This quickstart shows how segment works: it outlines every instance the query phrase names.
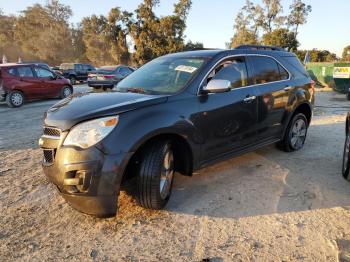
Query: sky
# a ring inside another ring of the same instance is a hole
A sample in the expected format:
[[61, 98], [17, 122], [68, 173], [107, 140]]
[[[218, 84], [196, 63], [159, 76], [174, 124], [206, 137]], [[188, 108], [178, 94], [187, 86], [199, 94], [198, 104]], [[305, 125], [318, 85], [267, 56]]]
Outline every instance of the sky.
[[[309, 16], [307, 24], [301, 26], [298, 38], [300, 45], [299, 49], [326, 49], [341, 56], [343, 48], [350, 44], [350, 0], [304, 0], [303, 2], [312, 6], [312, 12]], [[233, 34], [233, 27], [234, 19], [238, 11], [244, 4], [246, 0], [192, 0], [193, 4], [187, 22], [187, 28], [185, 32], [187, 40], [202, 42], [206, 48], [225, 48], [225, 43], [230, 41]], [[73, 11], [73, 16], [70, 22], [74, 23], [78, 23], [82, 17], [89, 16], [93, 14], [99, 15], [101, 14], [106, 15], [112, 7], [118, 7], [131, 12], [143, 1], [141, 0], [61, 0], [62, 3], [70, 5]], [[0, 7], [5, 14], [13, 14], [17, 15], [22, 10], [35, 3], [45, 4], [47, 0], [0, 0]], [[173, 5], [176, 0], [161, 0], [160, 6], [155, 9], [156, 15], [163, 16], [171, 14], [173, 10]], [[293, 0], [281, 0], [284, 10], [287, 11]], [[262, 0], [251, 0], [256, 3], [260, 3]]]

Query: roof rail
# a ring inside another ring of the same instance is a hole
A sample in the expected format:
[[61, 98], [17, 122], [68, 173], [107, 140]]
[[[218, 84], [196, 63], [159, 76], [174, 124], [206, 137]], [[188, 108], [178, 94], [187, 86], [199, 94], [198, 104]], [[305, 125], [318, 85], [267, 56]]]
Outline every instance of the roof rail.
[[243, 49], [258, 50], [262, 50], [279, 51], [286, 51], [285, 49], [278, 47], [272, 46], [256, 45], [241, 45], [235, 48], [236, 49]]

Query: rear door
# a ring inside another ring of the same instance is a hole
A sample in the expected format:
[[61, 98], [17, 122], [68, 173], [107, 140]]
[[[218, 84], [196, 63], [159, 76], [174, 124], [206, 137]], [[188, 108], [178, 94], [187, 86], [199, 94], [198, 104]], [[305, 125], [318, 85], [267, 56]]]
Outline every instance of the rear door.
[[87, 78], [87, 72], [84, 68], [82, 64], [74, 64], [74, 71], [76, 72], [77, 80], [86, 80]]
[[18, 80], [18, 84], [16, 84], [16, 88], [22, 91], [23, 91], [27, 98], [39, 98], [41, 93], [42, 86], [42, 82], [37, 78], [36, 78], [31, 66], [18, 66], [17, 69]]
[[216, 79], [229, 80], [231, 83], [231, 90], [224, 93], [214, 93], [199, 97], [200, 101], [200, 109], [199, 128], [203, 131], [204, 143], [202, 153], [202, 159], [205, 161], [213, 160], [223, 154], [241, 150], [252, 144], [255, 133], [255, 128], [257, 121], [257, 108], [256, 91], [254, 87], [249, 86], [247, 69], [244, 57], [234, 57], [226, 60], [221, 63], [211, 72], [206, 80], [204, 85], [208, 83], [211, 79]]
[[247, 56], [248, 62], [252, 72], [252, 77], [253, 85], [255, 85], [258, 93], [258, 122], [256, 139], [260, 142], [275, 138], [279, 138], [283, 130], [283, 121], [286, 114], [286, 110], [288, 102], [288, 98], [290, 89], [289, 82], [289, 74], [285, 68], [276, 60], [269, 56], [261, 56], [263, 55], [256, 56]]

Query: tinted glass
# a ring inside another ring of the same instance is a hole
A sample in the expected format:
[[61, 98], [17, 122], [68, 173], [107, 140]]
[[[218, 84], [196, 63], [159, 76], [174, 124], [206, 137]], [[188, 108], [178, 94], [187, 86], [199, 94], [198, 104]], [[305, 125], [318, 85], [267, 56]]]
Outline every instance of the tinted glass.
[[285, 80], [289, 78], [289, 75], [287, 71], [279, 64], [278, 65], [280, 76], [280, 80]]
[[75, 66], [74, 64], [74, 68], [77, 70], [82, 70], [83, 68], [84, 67], [80, 64], [76, 64]]
[[170, 94], [175, 93], [183, 89], [186, 85], [202, 66], [205, 60], [201, 58], [192, 58], [170, 57], [163, 57], [154, 60], [143, 66], [128, 76], [118, 84], [117, 89], [119, 91], [142, 92], [152, 94]]
[[124, 67], [122, 67], [119, 69], [119, 73], [123, 76], [125, 76], [131, 73], [131, 72], [128, 68]]
[[219, 65], [210, 75], [208, 79], [209, 80], [213, 79], [228, 80], [231, 82], [231, 88], [235, 88], [242, 87], [247, 85], [247, 73], [246, 64], [244, 58], [235, 58], [226, 61]]
[[300, 61], [296, 56], [285, 56], [287, 57], [283, 57], [283, 58], [286, 62], [292, 66], [292, 67], [288, 69], [293, 72], [291, 73], [295, 76], [303, 77], [308, 76], [308, 74], [305, 70], [305, 69], [303, 65]]
[[7, 69], [7, 72], [12, 75], [16, 76], [17, 74], [17, 69], [15, 68], [11, 68]]
[[17, 70], [19, 76], [22, 77], [34, 77], [33, 73], [30, 67], [18, 67]]
[[254, 68], [254, 73], [253, 77], [254, 81], [254, 84], [262, 84], [270, 82], [279, 81], [280, 79], [280, 75], [278, 66], [277, 62], [273, 59], [268, 57], [258, 56], [254, 57], [250, 57]]
[[36, 75], [40, 78], [50, 78], [54, 76], [53, 73], [45, 69], [37, 67], [34, 68], [34, 69], [36, 73]]

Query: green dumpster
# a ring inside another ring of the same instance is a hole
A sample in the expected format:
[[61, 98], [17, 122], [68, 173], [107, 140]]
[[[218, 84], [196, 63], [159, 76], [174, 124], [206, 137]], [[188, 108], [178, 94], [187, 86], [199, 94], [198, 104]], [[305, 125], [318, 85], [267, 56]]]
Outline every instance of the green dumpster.
[[333, 76], [335, 84], [335, 90], [344, 93], [349, 93], [350, 83], [350, 63], [343, 62], [345, 63], [334, 63]]

